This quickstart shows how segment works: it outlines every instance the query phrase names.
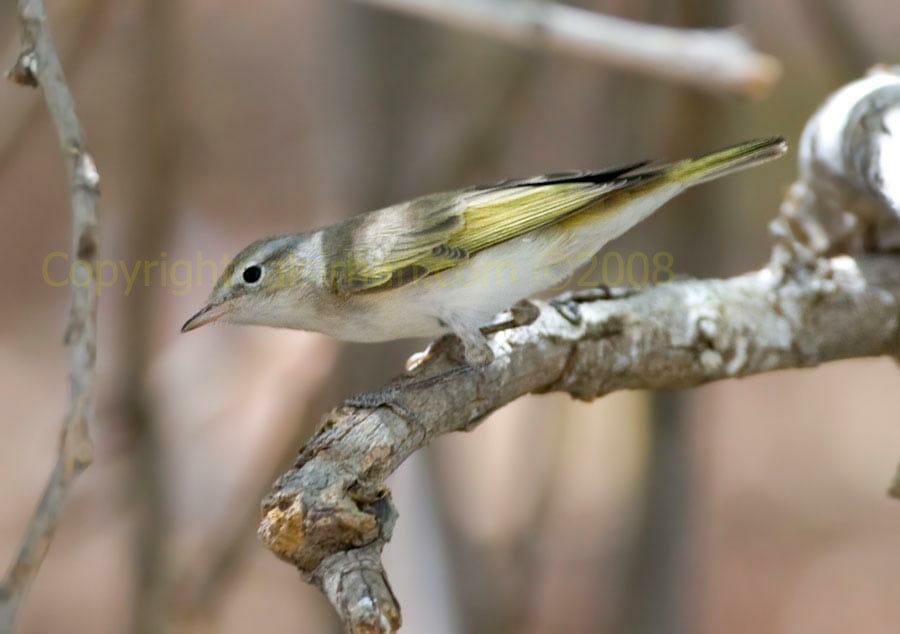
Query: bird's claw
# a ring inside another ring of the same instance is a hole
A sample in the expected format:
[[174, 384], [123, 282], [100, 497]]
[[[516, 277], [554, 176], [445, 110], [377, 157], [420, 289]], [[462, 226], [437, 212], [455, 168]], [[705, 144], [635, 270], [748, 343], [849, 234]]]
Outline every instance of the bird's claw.
[[569, 299], [555, 299], [549, 303], [565, 320], [574, 326], [580, 325], [582, 321], [581, 309], [576, 301]]
[[564, 294], [548, 303], [568, 322], [576, 326], [581, 324], [582, 318], [579, 304], [607, 300], [621, 299], [635, 295], [642, 289], [631, 287], [618, 287], [612, 288], [603, 283], [593, 288], [583, 289]]
[[480, 329], [482, 335], [488, 336], [509, 329], [530, 325], [536, 321], [540, 315], [540, 309], [532, 302], [526, 299], [518, 302], [509, 309], [510, 318], [485, 326]]

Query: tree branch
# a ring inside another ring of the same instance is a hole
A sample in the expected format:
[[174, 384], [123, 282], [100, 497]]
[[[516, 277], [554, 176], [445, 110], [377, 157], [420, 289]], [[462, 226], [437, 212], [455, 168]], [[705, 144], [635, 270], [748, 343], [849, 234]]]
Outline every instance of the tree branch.
[[[376, 409], [342, 408], [332, 412], [263, 502], [259, 537], [276, 555], [293, 564], [327, 595], [351, 633], [394, 632], [401, 624], [400, 611], [379, 558], [397, 517], [384, 481], [409, 455], [443, 433], [473, 429], [490, 413], [525, 394], [561, 391], [586, 401], [622, 389], [675, 389], [780, 369], [811, 367], [834, 360], [881, 355], [900, 356], [900, 255], [892, 238], [900, 234], [900, 181], [897, 177], [900, 99], [897, 69], [883, 69], [838, 91], [811, 119], [804, 132], [799, 160], [800, 179], [793, 185], [771, 227], [775, 245], [770, 263], [759, 271], [724, 280], [681, 280], [639, 291], [591, 289], [537, 304], [539, 316], [531, 325], [499, 331], [491, 341], [496, 360], [485, 369], [459, 368], [440, 355], [386, 387], [387, 405]], [[893, 483], [890, 493], [900, 497], [898, 482]], [[863, 250], [861, 256], [838, 255]]]
[[65, 337], [70, 359], [68, 408], [64, 419], [58, 458], [26, 533], [21, 549], [0, 586], [0, 633], [11, 633], [18, 608], [48, 549], [57, 525], [66, 495], [73, 479], [91, 463], [93, 453], [88, 428], [94, 414], [94, 369], [96, 353], [96, 287], [92, 271], [98, 248], [98, 225], [99, 175], [86, 146], [85, 136], [75, 111], [74, 104], [46, 24], [46, 14], [41, 0], [19, 0], [18, 6], [23, 28], [23, 50], [9, 76], [19, 83], [41, 87], [60, 143], [69, 183], [73, 228], [72, 250], [80, 262], [79, 273], [84, 283], [72, 284], [71, 303]]
[[399, 611], [378, 558], [397, 516], [384, 480], [412, 453], [443, 433], [473, 429], [488, 414], [523, 395], [535, 392], [563, 391], [587, 401], [619, 389], [680, 389], [777, 369], [810, 367], [829, 361], [862, 356], [895, 355], [900, 347], [897, 304], [900, 299], [900, 256], [872, 256], [858, 261], [846, 256], [820, 261], [819, 268], [790, 270], [775, 265], [732, 279], [677, 281], [626, 296], [603, 299], [574, 295], [539, 304], [540, 318], [530, 326], [499, 332], [491, 342], [498, 359], [483, 371], [447, 372], [448, 362], [438, 358], [421, 373], [394, 383], [400, 407], [369, 410], [344, 407], [332, 413], [301, 453], [293, 469], [282, 476], [264, 502], [259, 537], [278, 556], [296, 565], [309, 580], [325, 591], [351, 632], [392, 632], [400, 626]]
[[830, 96], [810, 119], [805, 127], [799, 146], [799, 180], [793, 184], [782, 206], [780, 215], [771, 226], [789, 258], [811, 261], [820, 256], [846, 252], [871, 252], [900, 251], [900, 106], [900, 67], [877, 67], [870, 70], [865, 77], [848, 84]]
[[390, 10], [406, 13], [497, 38], [522, 46], [555, 50], [629, 70], [688, 84], [715, 91], [750, 97], [763, 96], [769, 92], [781, 75], [781, 65], [774, 57], [755, 51], [738, 32], [732, 30], [680, 29], [638, 23], [556, 3], [533, 0], [360, 0], [368, 4]]

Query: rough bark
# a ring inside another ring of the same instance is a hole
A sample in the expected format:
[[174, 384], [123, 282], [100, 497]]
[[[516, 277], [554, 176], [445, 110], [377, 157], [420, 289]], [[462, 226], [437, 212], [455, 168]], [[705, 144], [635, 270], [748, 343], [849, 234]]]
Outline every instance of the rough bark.
[[[400, 611], [379, 558], [397, 517], [385, 479], [411, 454], [445, 432], [471, 430], [493, 411], [525, 394], [561, 391], [587, 401], [621, 389], [675, 389], [781, 369], [806, 368], [841, 359], [898, 354], [900, 338], [900, 255], [886, 250], [895, 231], [897, 178], [890, 156], [898, 156], [900, 91], [884, 89], [884, 79], [853, 89], [843, 117], [833, 114], [833, 99], [809, 122], [800, 158], [800, 179], [792, 188], [772, 228], [775, 245], [771, 262], [760, 270], [729, 279], [681, 280], [637, 291], [596, 289], [536, 303], [540, 315], [531, 325], [499, 331], [490, 340], [497, 359], [483, 370], [457, 368], [441, 355], [384, 388], [385, 405], [371, 410], [344, 406], [332, 412], [263, 502], [259, 538], [278, 556], [291, 563], [327, 595], [350, 632], [393, 632], [401, 625]], [[836, 189], [849, 192], [840, 210], [828, 205]], [[848, 240], [847, 228], [869, 240]], [[835, 134], [838, 143], [816, 142]], [[860, 255], [838, 255], [843, 247]]]
[[618, 298], [582, 301], [576, 296], [563, 297], [550, 303], [537, 303], [541, 315], [532, 325], [500, 332], [491, 341], [498, 359], [483, 371], [449, 372], [444, 360], [437, 360], [419, 374], [402, 378], [393, 384], [396, 406], [373, 409], [340, 408], [328, 415], [322, 428], [301, 452], [295, 466], [281, 477], [264, 503], [259, 536], [274, 553], [297, 566], [307, 578], [325, 591], [352, 632], [393, 631], [400, 625], [399, 612], [378, 557], [397, 516], [384, 481], [408, 456], [441, 434], [475, 428], [486, 415], [525, 394], [561, 390], [586, 401], [620, 389], [674, 389], [779, 369], [809, 367], [844, 358], [897, 354], [899, 342], [898, 303], [900, 296], [900, 257], [884, 255], [857, 260], [844, 256], [822, 261], [816, 270], [768, 268], [728, 280], [688, 280], [675, 282]]

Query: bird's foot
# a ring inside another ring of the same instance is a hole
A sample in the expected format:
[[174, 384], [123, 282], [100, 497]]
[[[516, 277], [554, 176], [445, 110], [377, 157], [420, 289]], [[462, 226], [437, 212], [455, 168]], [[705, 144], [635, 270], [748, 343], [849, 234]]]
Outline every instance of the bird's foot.
[[480, 369], [486, 367], [492, 363], [495, 357], [494, 353], [484, 335], [479, 332], [477, 336], [472, 335], [465, 337], [459, 337], [462, 343], [463, 353], [461, 359], [458, 355], [459, 347], [451, 348], [449, 355], [454, 360], [463, 365], [467, 365], [474, 369]]
[[603, 283], [596, 287], [587, 289], [582, 289], [563, 294], [549, 302], [552, 307], [565, 319], [572, 324], [578, 326], [582, 320], [580, 304], [597, 301], [621, 299], [635, 295], [640, 292], [641, 288], [627, 287], [619, 287], [611, 288]]
[[509, 318], [481, 328], [480, 331], [483, 336], [487, 336], [495, 333], [514, 328], [526, 326], [535, 322], [540, 315], [540, 309], [532, 302], [526, 299], [518, 302], [509, 309]]
[[514, 305], [508, 312], [508, 318], [475, 330], [468, 328], [457, 327], [452, 334], [445, 335], [433, 342], [423, 351], [411, 355], [407, 361], [405, 368], [408, 373], [418, 372], [431, 360], [443, 355], [454, 363], [471, 366], [476, 369], [488, 366], [494, 360], [495, 356], [487, 340], [488, 336], [510, 329], [529, 325], [535, 322], [540, 315], [540, 310], [536, 305], [528, 300], [522, 300]]
[[446, 354], [455, 360], [456, 358], [453, 354], [453, 348], [459, 346], [460, 342], [458, 338], [452, 334], [447, 334], [429, 343], [425, 350], [412, 354], [407, 360], [405, 364], [405, 370], [407, 374], [411, 374], [416, 373], [422, 370], [428, 362], [438, 358], [442, 355]]

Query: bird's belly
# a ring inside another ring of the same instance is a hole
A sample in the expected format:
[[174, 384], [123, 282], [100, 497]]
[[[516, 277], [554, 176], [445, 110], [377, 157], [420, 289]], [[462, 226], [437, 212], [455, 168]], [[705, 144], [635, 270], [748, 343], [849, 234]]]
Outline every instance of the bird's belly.
[[329, 311], [329, 318], [315, 328], [327, 334], [348, 341], [373, 342], [407, 338], [434, 337], [449, 331], [448, 322], [463, 323], [472, 328], [488, 324], [496, 314], [510, 307], [519, 300], [559, 283], [593, 255], [594, 251], [582, 254], [569, 251], [571, 230], [552, 229], [540, 231], [484, 251], [454, 268], [441, 271], [406, 285], [386, 290], [354, 295], [341, 310]]
[[410, 338], [429, 338], [437, 336], [447, 331], [446, 327], [428, 307], [417, 301], [405, 291], [406, 287], [356, 296], [351, 299], [352, 304], [339, 312], [339, 318], [332, 317], [317, 325], [316, 329], [323, 333], [345, 341], [370, 343]]
[[561, 228], [545, 229], [484, 251], [458, 267], [440, 272], [397, 290], [398, 313], [407, 315], [423, 311], [444, 321], [452, 320], [476, 327], [489, 323], [497, 313], [509, 308], [518, 301], [550, 288], [561, 288], [578, 268], [592, 257], [600, 245], [590, 248], [585, 245], [582, 250], [575, 249], [578, 232]]

